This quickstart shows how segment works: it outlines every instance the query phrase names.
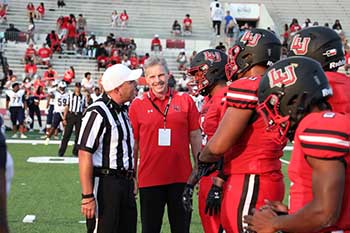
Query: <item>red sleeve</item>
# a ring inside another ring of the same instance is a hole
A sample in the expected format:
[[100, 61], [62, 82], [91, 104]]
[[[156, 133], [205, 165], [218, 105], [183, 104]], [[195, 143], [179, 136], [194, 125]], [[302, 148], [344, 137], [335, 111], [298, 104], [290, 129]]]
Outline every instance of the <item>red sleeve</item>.
[[129, 110], [129, 116], [133, 131], [134, 137], [134, 139], [138, 141], [139, 139], [139, 124], [137, 116], [137, 111], [139, 103], [141, 103], [139, 99], [137, 97], [131, 104]]
[[349, 124], [344, 124], [345, 122], [349, 122], [350, 119], [344, 115], [336, 113], [330, 112], [322, 112], [318, 113], [312, 113], [302, 120], [297, 130], [296, 135], [300, 142], [301, 147], [305, 155], [314, 157], [318, 158], [329, 159], [341, 157], [348, 155], [350, 146], [349, 143], [350, 138], [349, 136], [350, 128]]
[[191, 131], [196, 130], [200, 128], [199, 121], [200, 115], [194, 101], [193, 100], [188, 94], [182, 94], [186, 96], [188, 103], [189, 107], [188, 109], [188, 113], [189, 131]]
[[261, 78], [259, 77], [250, 77], [248, 78], [242, 78], [237, 80], [230, 84], [228, 90], [226, 99], [226, 103], [227, 107], [233, 107], [243, 109], [255, 109], [258, 103], [257, 91], [258, 89], [259, 83]]

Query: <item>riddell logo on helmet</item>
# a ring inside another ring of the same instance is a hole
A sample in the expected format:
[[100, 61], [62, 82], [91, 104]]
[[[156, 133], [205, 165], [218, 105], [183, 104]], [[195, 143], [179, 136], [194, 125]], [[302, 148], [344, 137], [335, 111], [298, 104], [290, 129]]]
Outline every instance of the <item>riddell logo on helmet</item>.
[[332, 69], [345, 65], [346, 61], [345, 63], [345, 59], [341, 59], [343, 60], [340, 60], [336, 62], [332, 62], [329, 64], [329, 68]]
[[278, 87], [282, 87], [282, 86], [286, 87], [292, 85], [297, 81], [297, 77], [295, 73], [295, 68], [299, 65], [295, 64], [292, 64], [285, 67], [285, 72], [282, 71], [282, 69], [277, 70], [275, 69], [271, 69], [268, 73], [268, 74], [270, 85], [271, 88], [276, 86]]
[[246, 31], [241, 38], [241, 40], [240, 41], [244, 43], [247, 46], [251, 47], [255, 47], [258, 43], [259, 39], [260, 41], [261, 35], [259, 34], [254, 34], [249, 31]]
[[205, 51], [204, 53], [203, 51], [204, 57], [204, 59], [211, 62], [212, 63], [216, 62], [220, 62], [221, 60], [221, 56], [219, 52], [213, 52]]
[[301, 38], [299, 34], [295, 35], [291, 43], [290, 51], [291, 50], [293, 51], [295, 55], [305, 55], [308, 51], [308, 46], [310, 42], [311, 38], [309, 37], [307, 37]]

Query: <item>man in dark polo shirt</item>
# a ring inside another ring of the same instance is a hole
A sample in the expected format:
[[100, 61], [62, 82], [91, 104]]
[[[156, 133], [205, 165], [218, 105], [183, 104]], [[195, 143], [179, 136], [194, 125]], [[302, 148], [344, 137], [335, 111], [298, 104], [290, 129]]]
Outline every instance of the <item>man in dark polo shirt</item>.
[[[195, 104], [191, 97], [185, 93], [176, 92], [168, 87], [168, 70], [165, 61], [155, 57], [151, 57], [144, 63], [144, 72], [145, 78], [150, 90], [132, 102], [129, 112], [130, 119], [133, 127], [135, 142], [134, 154], [136, 159], [139, 152], [140, 156], [138, 175], [138, 183], [140, 190], [142, 233], [157, 233], [161, 232], [161, 228], [165, 205], [167, 205], [168, 216], [172, 233], [189, 233], [190, 215], [185, 210], [182, 204], [182, 195], [188, 178], [192, 171], [192, 167], [190, 157], [190, 144], [194, 158], [200, 150], [201, 142], [201, 136], [199, 126], [199, 114]], [[135, 165], [139, 163], [135, 159]]]

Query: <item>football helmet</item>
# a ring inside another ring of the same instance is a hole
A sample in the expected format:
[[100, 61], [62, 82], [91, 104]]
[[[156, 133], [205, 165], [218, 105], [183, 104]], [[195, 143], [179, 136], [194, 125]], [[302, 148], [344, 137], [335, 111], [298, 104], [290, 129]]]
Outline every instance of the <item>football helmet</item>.
[[275, 139], [281, 143], [285, 141], [287, 136], [292, 142], [297, 125], [303, 117], [310, 112], [311, 108], [316, 105], [321, 109], [329, 109], [329, 105], [326, 101], [327, 97], [332, 96], [332, 90], [329, 84], [326, 76], [320, 64], [316, 61], [310, 58], [298, 56], [294, 56], [280, 61], [275, 64], [266, 71], [261, 80], [258, 91], [259, 105], [258, 110], [264, 118], [269, 130], [279, 130], [279, 137]]
[[250, 69], [252, 66], [259, 65], [269, 66], [280, 59], [281, 53], [281, 43], [279, 39], [271, 32], [267, 30], [263, 29], [253, 29], [251, 30], [246, 30], [242, 36], [238, 39], [233, 47], [229, 49], [228, 54], [228, 61], [226, 67], [225, 67], [227, 79], [230, 80], [234, 80], [238, 78], [238, 74], [243, 73]]
[[333, 30], [327, 27], [317, 26], [319, 27], [309, 27], [297, 32], [290, 42], [288, 49], [288, 56], [305, 56], [310, 57], [320, 62], [324, 70], [328, 71], [333, 70], [337, 70], [337, 68], [345, 64], [345, 60], [342, 42], [338, 34]]
[[64, 91], [67, 86], [66, 82], [62, 81], [61, 80], [58, 84], [58, 88], [63, 91]]
[[24, 121], [24, 123], [25, 127], [29, 129], [30, 128], [30, 124], [32, 124], [33, 120], [30, 116], [27, 116]]
[[227, 55], [220, 50], [214, 49], [207, 49], [200, 52], [195, 56], [191, 62], [190, 67], [187, 72], [190, 77], [190, 81], [187, 84], [193, 95], [197, 96], [199, 94], [205, 96], [209, 94], [212, 89], [219, 80], [223, 80], [226, 81], [225, 68], [227, 61]]

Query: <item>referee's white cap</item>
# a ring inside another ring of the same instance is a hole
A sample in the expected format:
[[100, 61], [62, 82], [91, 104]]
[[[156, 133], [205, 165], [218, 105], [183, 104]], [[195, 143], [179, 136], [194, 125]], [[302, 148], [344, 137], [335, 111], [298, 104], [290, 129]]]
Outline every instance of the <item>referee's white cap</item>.
[[118, 87], [124, 83], [124, 82], [129, 81], [137, 80], [142, 74], [142, 69], [136, 69], [132, 70], [130, 69], [126, 66], [122, 64], [116, 64], [112, 66], [108, 68], [107, 68], [102, 77], [101, 83], [103, 87], [106, 92], [110, 91]]

